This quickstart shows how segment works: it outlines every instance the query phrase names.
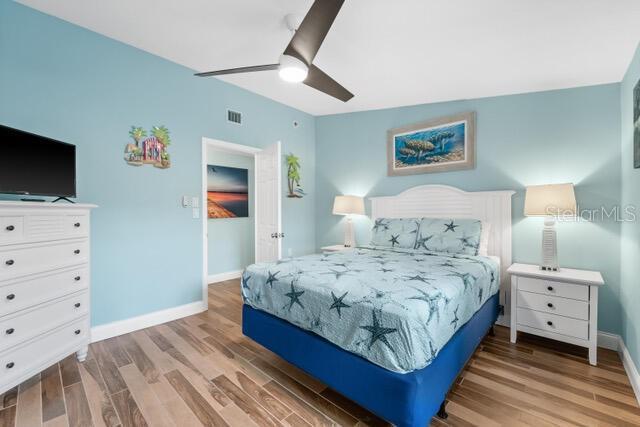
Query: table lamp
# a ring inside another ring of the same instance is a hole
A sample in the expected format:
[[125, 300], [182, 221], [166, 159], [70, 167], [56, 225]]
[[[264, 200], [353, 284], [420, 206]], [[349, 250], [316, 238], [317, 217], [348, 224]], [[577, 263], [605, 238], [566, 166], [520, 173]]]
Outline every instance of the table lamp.
[[540, 266], [541, 270], [549, 270], [556, 271], [559, 269], [557, 257], [557, 239], [555, 227], [555, 218], [565, 216], [576, 216], [577, 208], [573, 184], [567, 183], [565, 184], [558, 184], [531, 186], [526, 188], [525, 203], [524, 212], [525, 216], [541, 216], [545, 217], [544, 226], [542, 233], [542, 262]]
[[347, 195], [342, 196], [336, 196], [334, 201], [333, 210], [334, 215], [347, 215], [347, 222], [345, 230], [344, 245], [346, 247], [351, 247], [355, 246], [355, 237], [351, 215], [365, 215], [364, 200], [362, 197]]

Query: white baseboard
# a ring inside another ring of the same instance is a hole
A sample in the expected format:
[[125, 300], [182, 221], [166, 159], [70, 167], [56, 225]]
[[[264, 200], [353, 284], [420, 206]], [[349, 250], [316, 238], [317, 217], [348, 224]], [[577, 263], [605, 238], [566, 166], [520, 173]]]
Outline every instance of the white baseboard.
[[605, 332], [599, 331], [598, 334], [598, 346], [601, 347], [617, 351], [619, 354], [626, 372], [639, 404], [640, 404], [640, 375], [621, 336]]
[[626, 372], [629, 378], [630, 382], [635, 394], [636, 398], [640, 405], [640, 375], [622, 338], [620, 337], [619, 343], [619, 347], [618, 351], [620, 355]]
[[167, 322], [199, 313], [207, 310], [207, 306], [206, 302], [200, 301], [195, 302], [162, 310], [98, 326], [91, 328], [91, 342], [101, 341], [106, 339]]
[[598, 346], [610, 350], [619, 351], [620, 347], [621, 338], [619, 335], [601, 331], [598, 331]]
[[242, 274], [243, 270], [237, 270], [239, 271], [234, 271], [222, 273], [211, 275], [208, 276], [207, 280], [209, 284], [214, 283], [240, 278]]

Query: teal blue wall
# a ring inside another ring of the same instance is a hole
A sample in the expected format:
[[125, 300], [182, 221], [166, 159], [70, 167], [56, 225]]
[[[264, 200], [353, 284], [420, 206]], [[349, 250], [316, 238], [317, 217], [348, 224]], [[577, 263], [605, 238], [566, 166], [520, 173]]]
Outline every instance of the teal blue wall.
[[[506, 189], [517, 190], [513, 203], [513, 261], [537, 263], [539, 259], [542, 219], [523, 217], [524, 187], [533, 184], [573, 182], [576, 186], [576, 197], [582, 209], [618, 206], [620, 199], [620, 111], [619, 84], [592, 87], [424, 105], [319, 117], [316, 121], [317, 203], [317, 246], [341, 242], [343, 221], [341, 217], [331, 215], [332, 199], [337, 194], [353, 194], [367, 196], [392, 195], [419, 184], [449, 184], [469, 191]], [[398, 177], [386, 177], [386, 130], [431, 118], [469, 110], [477, 112], [477, 166], [474, 170]], [[621, 330], [619, 244], [620, 224], [611, 220], [558, 224], [559, 259], [562, 266], [601, 270], [607, 283], [601, 294], [600, 313], [600, 329], [617, 333]], [[360, 218], [357, 224], [360, 243], [367, 243], [369, 222], [366, 218]]]
[[[181, 195], [201, 196], [201, 138], [205, 136], [226, 141], [261, 147], [281, 140], [284, 154], [292, 150], [302, 159], [304, 189], [314, 195], [315, 134], [314, 117], [215, 79], [200, 79], [192, 76], [193, 71], [142, 51], [7, 0], [0, 0], [0, 123], [77, 144], [78, 200], [99, 204], [92, 221], [92, 281], [93, 324], [97, 325], [200, 300], [202, 267], [202, 219], [192, 219], [191, 209], [181, 208]], [[162, 123], [170, 129], [173, 143], [170, 149], [173, 165], [168, 170], [128, 166], [122, 159], [130, 125], [149, 127]], [[297, 255], [312, 252], [315, 247], [314, 225], [315, 209], [313, 196], [300, 200], [283, 199], [284, 251]], [[243, 112], [244, 124], [240, 126], [226, 122], [226, 107]], [[295, 129], [292, 124], [294, 120], [300, 123]]]
[[[626, 345], [636, 365], [640, 367], [640, 310], [637, 305], [640, 300], [640, 229], [637, 222], [622, 223], [621, 236], [621, 275], [622, 335]], [[640, 169], [633, 169], [633, 89], [640, 78], [640, 50], [637, 50], [621, 85], [620, 97], [621, 107], [621, 136], [622, 204], [631, 206], [640, 207]]]
[[255, 249], [254, 228], [255, 215], [254, 206], [255, 197], [254, 188], [254, 157], [227, 153], [210, 149], [208, 149], [208, 164], [248, 169], [249, 195], [249, 218], [220, 218], [208, 220], [208, 274], [211, 275], [242, 270], [254, 262]]

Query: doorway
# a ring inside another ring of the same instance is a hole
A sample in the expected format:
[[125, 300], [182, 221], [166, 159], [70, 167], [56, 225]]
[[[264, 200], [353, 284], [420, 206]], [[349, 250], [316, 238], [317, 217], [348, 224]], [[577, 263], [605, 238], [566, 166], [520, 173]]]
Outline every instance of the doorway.
[[[214, 224], [218, 234], [237, 234], [234, 229], [239, 221], [248, 219], [253, 227], [253, 261], [258, 262], [266, 262], [281, 259], [281, 145], [279, 141], [262, 149], [208, 138], [202, 138], [202, 204], [201, 215], [203, 223], [203, 300], [208, 301], [208, 285], [212, 282], [234, 279], [240, 276], [242, 269], [247, 266], [242, 264], [241, 269], [237, 269], [210, 274], [210, 262], [222, 262], [221, 258], [209, 260], [210, 244], [216, 245], [215, 241], [210, 243], [209, 236], [210, 224]], [[230, 158], [237, 159], [235, 165], [245, 166], [244, 170], [252, 171], [253, 178], [247, 183], [251, 190], [247, 192], [249, 208], [248, 218], [237, 218], [230, 211], [223, 215], [225, 219], [220, 219], [220, 211], [226, 211], [219, 199], [215, 199], [219, 194], [209, 193], [210, 175], [215, 173], [215, 169], [209, 166], [215, 163], [216, 153], [219, 153], [219, 158]], [[224, 247], [215, 247], [225, 253]], [[210, 211], [214, 218], [209, 218]]]

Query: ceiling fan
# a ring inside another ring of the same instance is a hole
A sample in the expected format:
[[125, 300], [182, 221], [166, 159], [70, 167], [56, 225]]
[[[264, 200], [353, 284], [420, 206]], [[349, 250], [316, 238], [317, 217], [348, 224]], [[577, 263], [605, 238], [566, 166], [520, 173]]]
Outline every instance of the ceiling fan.
[[278, 70], [281, 78], [286, 81], [293, 82], [301, 82], [308, 86], [325, 93], [344, 102], [350, 100], [354, 95], [313, 64], [314, 59], [345, 0], [316, 0], [313, 4], [297, 29], [294, 20], [290, 14], [286, 18], [287, 24], [291, 30], [295, 32], [290, 42], [281, 56], [278, 63], [205, 72], [195, 74], [195, 76], [204, 77], [250, 72]]

